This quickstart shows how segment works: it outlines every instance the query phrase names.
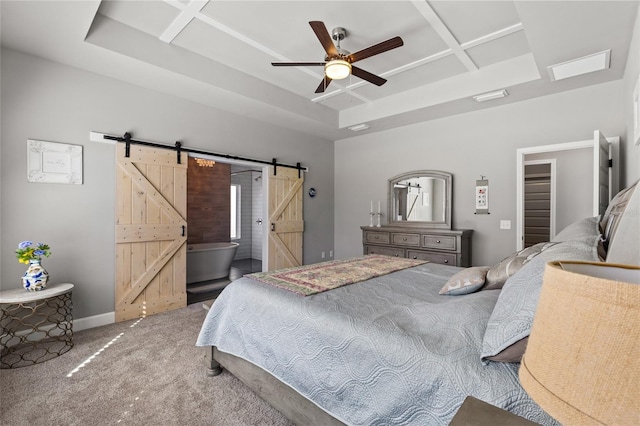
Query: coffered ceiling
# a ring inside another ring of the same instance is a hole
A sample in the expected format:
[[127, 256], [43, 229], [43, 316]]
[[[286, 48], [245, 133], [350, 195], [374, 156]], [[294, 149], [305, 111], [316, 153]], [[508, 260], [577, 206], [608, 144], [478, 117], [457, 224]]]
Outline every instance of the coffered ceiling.
[[[363, 123], [370, 127], [362, 132], [371, 132], [530, 98], [622, 78], [639, 1], [297, 1], [226, 1], [208, 0], [40, 2], [36, 1], [19, 2], [1, 1], [2, 42], [4, 46], [258, 119], [334, 140], [354, 135], [349, 127]], [[313, 93], [323, 77], [323, 67], [272, 67], [271, 62], [288, 61], [323, 62], [326, 53], [309, 25], [309, 21], [323, 21], [329, 32], [335, 27], [345, 27], [347, 34], [340, 47], [352, 53], [399, 35], [405, 45], [358, 62], [359, 67], [388, 80], [380, 88], [354, 76], [332, 82], [323, 94]], [[610, 68], [556, 81], [551, 80], [547, 66], [610, 50]], [[508, 96], [478, 104], [472, 96], [505, 89]]]

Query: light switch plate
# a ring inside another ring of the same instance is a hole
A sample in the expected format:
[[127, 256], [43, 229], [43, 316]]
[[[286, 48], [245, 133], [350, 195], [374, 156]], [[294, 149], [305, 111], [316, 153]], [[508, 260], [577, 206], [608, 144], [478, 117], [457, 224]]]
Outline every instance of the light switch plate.
[[509, 220], [500, 220], [500, 229], [509, 230], [511, 229], [511, 221]]

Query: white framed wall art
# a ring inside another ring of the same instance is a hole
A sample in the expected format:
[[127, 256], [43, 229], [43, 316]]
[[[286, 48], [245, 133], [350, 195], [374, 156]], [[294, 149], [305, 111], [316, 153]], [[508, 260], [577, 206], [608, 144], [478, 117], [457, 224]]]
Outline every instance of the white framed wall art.
[[83, 149], [82, 145], [75, 145], [27, 139], [27, 182], [48, 183], [83, 184], [83, 179], [82, 159]]

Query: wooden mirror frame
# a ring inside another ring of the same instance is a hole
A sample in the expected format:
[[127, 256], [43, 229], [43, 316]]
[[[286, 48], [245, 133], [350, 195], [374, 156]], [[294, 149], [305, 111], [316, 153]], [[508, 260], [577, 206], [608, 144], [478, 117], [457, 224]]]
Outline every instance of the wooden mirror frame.
[[[427, 228], [451, 229], [452, 205], [452, 182], [453, 178], [452, 174], [445, 172], [433, 170], [420, 170], [404, 173], [393, 177], [388, 180], [388, 207], [387, 212], [388, 216], [388, 224], [392, 226], [421, 226]], [[397, 220], [397, 215], [395, 209], [396, 201], [394, 188], [395, 184], [403, 180], [422, 177], [428, 177], [445, 180], [445, 188], [444, 192], [445, 196], [444, 206], [445, 208], [444, 217], [444, 221], [417, 221]]]

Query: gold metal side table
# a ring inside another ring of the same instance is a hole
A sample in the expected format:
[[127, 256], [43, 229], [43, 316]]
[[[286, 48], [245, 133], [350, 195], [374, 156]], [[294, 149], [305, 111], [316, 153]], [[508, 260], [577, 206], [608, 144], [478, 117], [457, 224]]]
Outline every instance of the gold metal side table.
[[73, 337], [72, 294], [73, 284], [67, 283], [52, 284], [41, 291], [29, 292], [23, 288], [8, 290], [0, 292], [0, 369], [16, 368], [40, 363], [61, 355], [69, 351], [73, 346]]

